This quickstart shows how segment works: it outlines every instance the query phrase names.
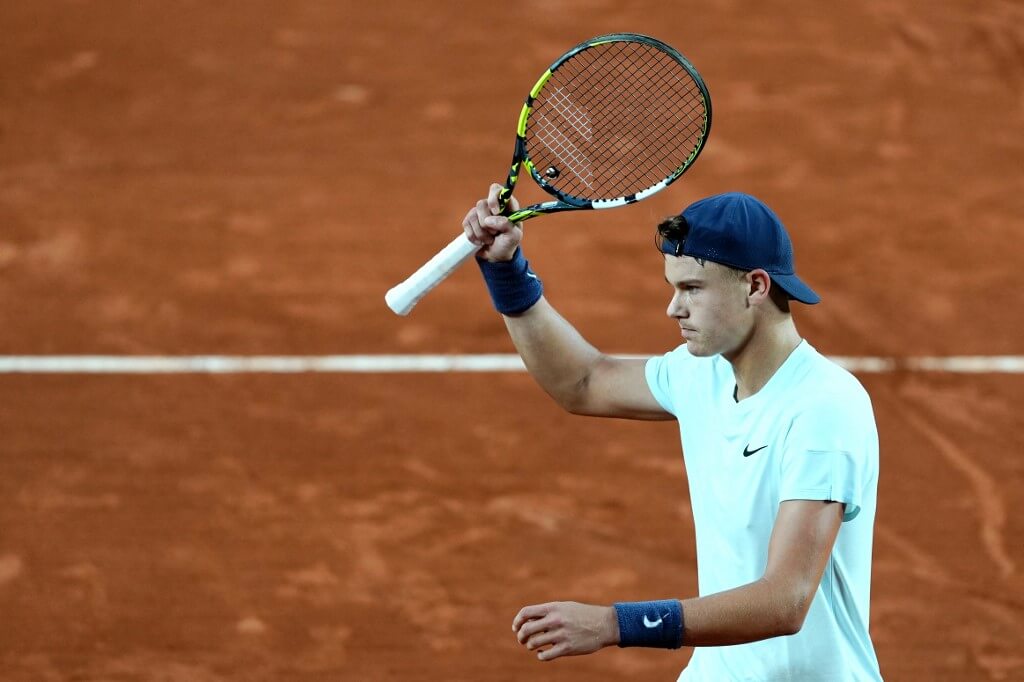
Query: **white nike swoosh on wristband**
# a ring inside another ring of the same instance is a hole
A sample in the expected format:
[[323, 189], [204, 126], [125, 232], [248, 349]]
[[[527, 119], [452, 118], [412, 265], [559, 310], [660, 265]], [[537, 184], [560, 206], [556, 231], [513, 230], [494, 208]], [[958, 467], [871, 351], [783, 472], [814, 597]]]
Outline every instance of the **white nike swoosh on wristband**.
[[659, 626], [663, 623], [663, 618], [659, 617], [656, 621], [650, 621], [646, 614], [645, 614], [643, 618], [643, 623], [645, 627], [649, 628], [654, 628]]
[[527, 276], [528, 276], [539, 280], [538, 276], [533, 273], [533, 272], [528, 271], [526, 272]]

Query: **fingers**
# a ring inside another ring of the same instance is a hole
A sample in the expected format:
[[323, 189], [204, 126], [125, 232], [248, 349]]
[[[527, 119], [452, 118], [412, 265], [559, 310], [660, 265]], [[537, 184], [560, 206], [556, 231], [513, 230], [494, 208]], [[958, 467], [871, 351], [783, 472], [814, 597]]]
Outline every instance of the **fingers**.
[[543, 630], [531, 636], [524, 641], [520, 640], [528, 650], [534, 650], [560, 641], [565, 638], [557, 628], [552, 630]]
[[542, 604], [523, 607], [513, 620], [513, 630], [516, 634], [518, 641], [531, 651], [549, 647], [537, 653], [538, 660], [544, 661], [551, 660], [566, 654], [570, 649], [562, 623], [555, 612], [557, 603]]
[[517, 633], [517, 638], [521, 644], [525, 644], [533, 636], [539, 633], [550, 630], [559, 624], [555, 622], [549, 617], [543, 617], [526, 621], [519, 629]]
[[512, 232], [515, 227], [506, 217], [493, 215], [488, 207], [487, 200], [480, 200], [467, 214], [463, 222], [463, 229], [468, 239], [473, 243], [479, 246], [488, 246], [492, 244], [497, 236]]
[[483, 219], [489, 216], [484, 207], [484, 201], [478, 201], [476, 205], [468, 212], [463, 222], [463, 229], [469, 241], [479, 246], [485, 246], [493, 242], [493, 236], [489, 234], [482, 223]]
[[574, 602], [554, 602], [524, 607], [513, 619], [513, 629], [519, 641], [526, 649], [537, 652], [537, 660], [546, 661], [565, 656], [585, 655], [617, 642], [607, 631], [609, 618], [615, 618], [614, 608], [609, 606], [591, 605]]
[[546, 630], [532, 636], [525, 642], [525, 649], [532, 651], [537, 650], [537, 658], [541, 661], [548, 661], [566, 655], [572, 655], [574, 651], [572, 640], [564, 628], [558, 627], [553, 630]]
[[[477, 202], [466, 215], [462, 225], [466, 238], [479, 248], [476, 254], [477, 258], [492, 262], [508, 261], [514, 258], [523, 236], [521, 224], [510, 222], [507, 217], [498, 214], [499, 197], [505, 186], [496, 183], [491, 185], [487, 198]], [[518, 202], [512, 200], [508, 206], [514, 210], [518, 210]]]
[[532, 605], [524, 607], [520, 610], [514, 618], [512, 628], [514, 632], [518, 632], [525, 622], [537, 619], [542, 618], [549, 612], [552, 604], [547, 604]]
[[488, 209], [492, 215], [497, 215], [501, 212], [498, 198], [504, 186], [493, 182], [490, 187], [486, 202]]
[[[503, 185], [494, 182], [489, 189], [488, 197], [486, 201], [488, 209], [492, 215], [498, 215], [502, 212], [500, 206], [499, 196], [505, 188]], [[519, 204], [515, 197], [513, 196], [509, 198], [508, 205], [511, 210], [509, 214], [519, 210]]]
[[554, 618], [550, 615], [526, 621], [519, 629], [517, 637], [527, 650], [536, 651], [538, 660], [544, 661], [553, 659], [567, 654], [571, 652], [572, 646], [565, 628], [555, 622]]
[[571, 652], [570, 646], [567, 642], [563, 642], [546, 650], [538, 652], [537, 657], [539, 661], [547, 661], [555, 659], [562, 656], [567, 655]]

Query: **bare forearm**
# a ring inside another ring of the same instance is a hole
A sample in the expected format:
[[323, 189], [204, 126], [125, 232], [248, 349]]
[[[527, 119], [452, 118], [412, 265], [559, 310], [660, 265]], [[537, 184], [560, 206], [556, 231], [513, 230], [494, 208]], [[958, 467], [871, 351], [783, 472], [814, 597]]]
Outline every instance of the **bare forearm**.
[[[802, 620], [803, 611], [787, 604], [779, 587], [762, 580], [733, 590], [705, 597], [681, 601], [682, 613], [665, 601], [625, 604], [612, 607], [581, 604], [573, 602], [555, 602], [524, 607], [513, 620], [513, 631], [528, 650], [539, 650], [539, 660], [551, 660], [567, 655], [587, 654], [609, 645], [675, 648], [679, 646], [720, 646], [746, 643], [794, 633], [799, 630], [798, 617]], [[681, 641], [677, 630], [661, 629], [671, 623], [684, 625]], [[646, 612], [641, 626], [637, 613]], [[626, 630], [619, 628], [624, 621]]]
[[844, 504], [811, 500], [787, 500], [780, 504], [769, 546], [767, 565], [762, 579], [734, 589], [682, 602], [685, 616], [685, 643], [694, 646], [729, 645], [796, 633], [800, 630], [822, 578], [842, 522]]
[[684, 626], [684, 641], [686, 646], [723, 646], [757, 641], [774, 637], [793, 634], [799, 631], [807, 608], [796, 591], [775, 585], [764, 578], [755, 582], [730, 590], [703, 597], [683, 600]]
[[547, 303], [546, 299], [542, 298], [534, 306], [521, 315], [504, 317], [505, 323], [514, 344], [530, 373], [543, 389], [561, 405], [571, 411], [579, 407], [585, 395], [590, 374], [596, 364], [600, 362], [602, 354], [585, 340], [579, 333]]

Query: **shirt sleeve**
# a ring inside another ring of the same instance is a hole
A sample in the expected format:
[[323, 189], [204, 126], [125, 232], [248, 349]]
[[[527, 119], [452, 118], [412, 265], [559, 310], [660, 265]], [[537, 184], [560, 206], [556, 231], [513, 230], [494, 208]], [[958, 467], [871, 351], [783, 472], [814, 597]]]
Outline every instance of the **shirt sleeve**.
[[869, 406], [867, 416], [857, 401], [845, 401], [835, 397], [822, 397], [797, 415], [793, 422], [784, 447], [781, 468], [780, 500], [819, 500], [845, 503], [844, 522], [853, 520], [860, 511], [872, 460], [877, 457], [877, 433]]
[[696, 359], [691, 356], [684, 344], [664, 355], [651, 357], [645, 365], [645, 375], [650, 390], [660, 405], [668, 412], [678, 418], [680, 409], [685, 401], [684, 393], [693, 386], [692, 376], [696, 366]]

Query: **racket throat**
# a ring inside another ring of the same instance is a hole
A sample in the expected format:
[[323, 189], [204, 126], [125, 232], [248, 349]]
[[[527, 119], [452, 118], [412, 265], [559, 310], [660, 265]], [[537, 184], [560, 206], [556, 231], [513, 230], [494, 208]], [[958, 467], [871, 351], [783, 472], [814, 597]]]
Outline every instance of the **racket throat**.
[[517, 134], [512, 163], [503, 189], [499, 192], [498, 199], [500, 214], [507, 217], [512, 213], [510, 206], [512, 194], [517, 183], [521, 172], [523, 169], [523, 163], [526, 156], [526, 142], [523, 136]]

